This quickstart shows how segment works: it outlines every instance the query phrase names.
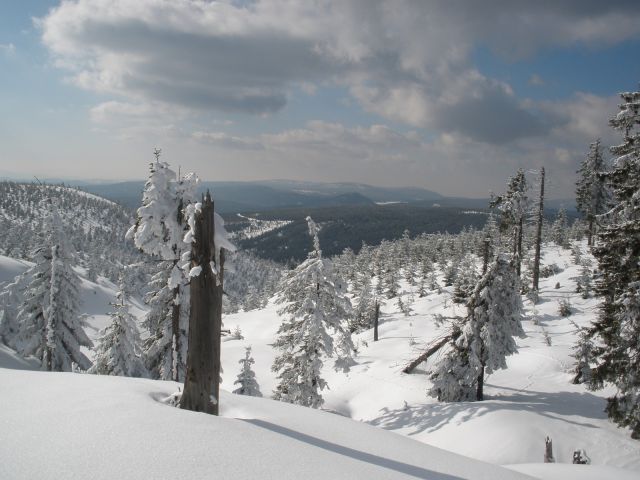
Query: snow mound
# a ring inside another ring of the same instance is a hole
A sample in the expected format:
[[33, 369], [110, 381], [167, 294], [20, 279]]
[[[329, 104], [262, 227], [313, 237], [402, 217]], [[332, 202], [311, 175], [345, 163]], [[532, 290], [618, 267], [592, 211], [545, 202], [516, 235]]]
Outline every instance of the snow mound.
[[0, 459], [0, 478], [27, 479], [45, 476], [68, 479], [209, 478], [240, 479], [269, 478], [286, 479], [383, 479], [426, 478], [436, 480], [511, 480], [532, 478], [518, 472], [473, 460], [379, 429], [335, 415], [273, 401], [222, 393], [222, 417], [216, 417], [170, 407], [161, 402], [179, 388], [177, 383], [127, 378], [0, 369], [0, 383], [4, 386], [0, 403]]

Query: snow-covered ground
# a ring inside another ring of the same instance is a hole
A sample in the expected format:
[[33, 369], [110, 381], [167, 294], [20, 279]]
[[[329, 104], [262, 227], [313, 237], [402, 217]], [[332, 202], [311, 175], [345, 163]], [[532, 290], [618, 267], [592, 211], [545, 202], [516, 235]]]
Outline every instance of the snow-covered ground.
[[[326, 409], [334, 413], [320, 412], [262, 399], [246, 398], [224, 393], [221, 400], [222, 419], [170, 408], [161, 402], [179, 387], [170, 382], [27, 371], [34, 365], [16, 357], [7, 348], [0, 349], [0, 412], [0, 478], [37, 478], [43, 471], [60, 478], [136, 478], [142, 475], [152, 478], [257, 478], [423, 478], [446, 479], [475, 478], [520, 478], [515, 470], [541, 479], [640, 479], [640, 450], [638, 442], [606, 419], [604, 399], [613, 391], [589, 392], [583, 385], [572, 385], [572, 350], [579, 328], [588, 324], [596, 315], [597, 298], [582, 299], [575, 289], [580, 268], [574, 264], [569, 251], [546, 246], [542, 264], [557, 264], [563, 271], [541, 281], [541, 301], [535, 306], [526, 300], [525, 339], [518, 339], [520, 353], [508, 358], [508, 368], [486, 378], [486, 401], [442, 404], [426, 396], [428, 362], [410, 375], [402, 373], [403, 367], [442, 333], [435, 325], [433, 313], [464, 313], [463, 307], [452, 303], [450, 287], [414, 300], [410, 317], [398, 311], [395, 298], [383, 306], [379, 342], [373, 342], [371, 330], [357, 336], [358, 363], [348, 375], [333, 371], [329, 359], [323, 372], [331, 390], [323, 392]], [[247, 345], [253, 346], [254, 370], [264, 396], [269, 396], [277, 382], [270, 368], [275, 354], [271, 346], [280, 322], [276, 305], [272, 302], [264, 309], [225, 316], [225, 328], [240, 327], [244, 340], [227, 339], [223, 344], [223, 390], [231, 391]], [[106, 322], [115, 287], [102, 279], [96, 284], [83, 280], [82, 295], [92, 338]], [[557, 465], [543, 465], [544, 437], [551, 436]], [[585, 450], [592, 465], [571, 465], [573, 450]], [[0, 280], [19, 267], [7, 258], [0, 258]], [[575, 313], [568, 317], [558, 315], [558, 300], [568, 298]], [[410, 302], [409, 286], [403, 283], [405, 305]], [[138, 303], [133, 310], [141, 318], [145, 307]], [[439, 449], [465, 456], [459, 457]]]
[[[360, 346], [358, 364], [346, 375], [332, 370], [330, 361], [326, 362], [324, 374], [330, 389], [323, 393], [326, 409], [473, 458], [501, 465], [542, 462], [545, 436], [552, 437], [556, 462], [571, 463], [573, 451], [580, 449], [585, 450], [593, 465], [604, 465], [631, 470], [640, 479], [640, 450], [638, 442], [631, 439], [627, 430], [618, 428], [608, 420], [604, 411], [605, 399], [613, 390], [590, 392], [582, 385], [572, 385], [574, 359], [570, 356], [580, 327], [587, 326], [596, 314], [598, 299], [583, 299], [575, 291], [580, 268], [573, 263], [570, 251], [553, 246], [543, 250], [543, 265], [557, 264], [563, 271], [540, 281], [540, 302], [535, 306], [525, 299], [526, 319], [522, 324], [528, 337], [518, 340], [519, 354], [508, 358], [508, 368], [486, 378], [484, 402], [440, 403], [426, 396], [428, 381], [425, 372], [432, 364], [423, 365], [410, 375], [402, 373], [404, 366], [423, 351], [428, 343], [444, 333], [436, 327], [433, 314], [464, 314], [464, 307], [451, 302], [452, 288], [444, 288], [442, 294], [432, 293], [421, 299], [415, 295], [411, 316], [406, 316], [398, 310], [395, 298], [383, 307], [379, 342], [373, 342], [373, 333], [369, 331], [357, 336]], [[269, 394], [277, 383], [270, 369], [275, 353], [270, 346], [280, 322], [275, 304], [271, 303], [266, 309], [227, 316], [224, 320], [227, 327], [239, 326], [245, 339], [225, 342], [223, 350], [223, 388], [231, 390], [246, 346], [252, 344], [256, 376], [263, 392]], [[575, 313], [568, 317], [560, 317], [558, 300], [568, 298]], [[402, 300], [408, 300], [408, 285], [403, 283], [405, 294]]]

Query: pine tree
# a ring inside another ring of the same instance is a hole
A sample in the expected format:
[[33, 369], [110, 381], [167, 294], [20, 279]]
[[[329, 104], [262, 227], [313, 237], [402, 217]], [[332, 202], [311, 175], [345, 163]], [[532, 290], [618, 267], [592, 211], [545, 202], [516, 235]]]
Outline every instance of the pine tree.
[[512, 235], [512, 249], [513, 253], [516, 258], [516, 268], [518, 276], [520, 276], [524, 221], [528, 210], [527, 183], [524, 171], [520, 168], [515, 175], [509, 179], [507, 190], [503, 195], [493, 198], [490, 204], [492, 208], [496, 207], [502, 212], [500, 226], [501, 231]]
[[434, 368], [430, 377], [433, 384], [428, 393], [442, 401], [470, 401], [483, 399], [484, 374], [506, 368], [506, 357], [518, 351], [513, 336], [524, 336], [521, 323], [523, 309], [519, 291], [520, 287], [514, 264], [502, 257], [498, 257], [477, 285], [467, 305], [467, 316], [461, 328], [461, 335], [452, 339], [447, 354], [443, 356]]
[[594, 352], [597, 362], [592, 375], [591, 386], [598, 389], [608, 381], [616, 386], [618, 392], [608, 400], [607, 411], [610, 418], [621, 426], [629, 426], [632, 438], [640, 439], [640, 339], [640, 220], [640, 92], [621, 93], [623, 102], [617, 115], [610, 121], [610, 125], [623, 134], [623, 143], [610, 149], [616, 157], [611, 170], [605, 176], [612, 190], [614, 201], [613, 207], [606, 215], [608, 223], [602, 227], [598, 234], [599, 244], [594, 250], [601, 274], [596, 286], [597, 293], [605, 298], [600, 313], [589, 332], [589, 336], [595, 340]]
[[[321, 392], [327, 385], [321, 374], [324, 358], [337, 355], [336, 368], [348, 369], [353, 362], [352, 356], [354, 349], [347, 323], [350, 314], [351, 306], [345, 294], [343, 283], [336, 280], [329, 263], [322, 258], [318, 236], [318, 228], [311, 218], [307, 217], [309, 232], [313, 240], [313, 249], [306, 260], [286, 276], [283, 282], [283, 289], [278, 301], [285, 304], [278, 313], [286, 317], [278, 330], [278, 336], [273, 346], [281, 352], [275, 359], [272, 370], [278, 374], [279, 383], [274, 393], [275, 399], [319, 409], [323, 402]], [[336, 341], [330, 334], [337, 336]]]
[[139, 352], [140, 336], [136, 324], [135, 318], [129, 311], [129, 305], [122, 276], [116, 297], [116, 301], [112, 303], [113, 311], [109, 313], [111, 324], [101, 331], [96, 346], [94, 364], [88, 372], [102, 375], [112, 375], [132, 377], [142, 377], [146, 374]]
[[43, 369], [51, 371], [72, 371], [74, 363], [84, 370], [90, 367], [91, 363], [81, 350], [81, 346], [89, 348], [94, 346], [83, 329], [84, 323], [78, 314], [79, 302], [78, 284], [81, 282], [71, 267], [71, 257], [56, 205], [50, 203], [50, 211], [46, 224], [47, 235], [42, 245], [34, 251], [34, 265], [29, 271], [27, 275], [31, 280], [18, 313], [19, 330], [15, 341], [15, 345], [19, 353], [25, 356], [34, 356], [40, 360]]
[[[184, 239], [187, 228], [185, 210], [190, 204], [195, 203], [195, 190], [198, 180], [192, 173], [178, 179], [168, 164], [159, 160], [161, 150], [155, 150], [156, 161], [150, 164], [150, 175], [143, 192], [142, 206], [138, 209], [136, 222], [127, 233], [127, 238], [132, 238], [138, 249], [160, 260], [158, 267], [165, 272], [158, 271], [155, 278], [156, 295], [151, 298], [158, 300], [149, 313], [154, 319], [146, 324], [158, 322], [150, 332], [149, 340], [145, 344], [146, 364], [151, 373], [158, 378], [184, 382], [187, 345], [188, 341], [189, 295], [188, 279], [182, 268], [187, 263], [182, 254], [189, 254], [190, 246]], [[156, 281], [165, 278], [171, 293], [170, 303], [166, 301], [169, 295], [164, 286]]]
[[245, 352], [245, 357], [238, 362], [241, 364], [241, 370], [234, 384], [239, 386], [237, 389], [233, 391], [234, 394], [245, 395], [257, 397], [263, 397], [251, 366], [256, 362], [251, 355], [251, 347], [247, 345]]
[[597, 223], [598, 216], [605, 213], [609, 200], [609, 193], [606, 185], [604, 173], [606, 172], [606, 168], [600, 144], [600, 138], [597, 141], [591, 144], [589, 153], [582, 163], [580, 168], [577, 172], [580, 176], [576, 184], [576, 199], [577, 209], [583, 216], [588, 225], [587, 230], [588, 245], [592, 245], [592, 241]]
[[559, 246], [564, 248], [568, 248], [569, 244], [569, 240], [568, 221], [566, 210], [564, 208], [560, 208], [556, 214], [556, 218], [551, 228], [551, 236], [555, 244]]

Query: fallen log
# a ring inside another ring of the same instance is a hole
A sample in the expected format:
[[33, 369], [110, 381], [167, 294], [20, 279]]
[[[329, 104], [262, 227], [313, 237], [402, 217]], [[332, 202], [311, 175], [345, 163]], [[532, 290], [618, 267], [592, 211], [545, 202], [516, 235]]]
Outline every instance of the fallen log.
[[438, 351], [450, 341], [455, 341], [461, 334], [461, 330], [455, 330], [449, 335], [443, 338], [439, 341], [431, 346], [428, 350], [423, 353], [406, 366], [402, 371], [407, 374], [409, 374], [421, 363], [425, 361], [432, 355]]

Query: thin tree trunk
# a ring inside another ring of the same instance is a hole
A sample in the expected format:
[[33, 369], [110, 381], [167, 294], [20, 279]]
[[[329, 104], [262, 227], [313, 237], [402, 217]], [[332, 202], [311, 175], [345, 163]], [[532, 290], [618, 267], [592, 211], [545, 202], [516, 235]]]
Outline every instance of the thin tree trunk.
[[491, 239], [487, 238], [484, 240], [483, 255], [483, 262], [482, 273], [483, 277], [486, 272], [488, 267], [490, 246], [490, 240]]
[[376, 300], [375, 304], [374, 325], [374, 341], [378, 341], [378, 334], [379, 318], [380, 306], [377, 300]]
[[195, 238], [192, 247], [191, 267], [201, 267], [201, 272], [190, 280], [191, 293], [190, 300], [189, 343], [184, 391], [180, 403], [180, 408], [217, 415], [219, 411], [220, 345], [221, 328], [223, 264], [224, 257], [221, 251], [220, 265], [216, 265], [218, 273], [213, 272], [210, 265], [215, 264], [214, 225], [214, 205], [208, 192], [202, 203], [202, 208], [196, 217]]
[[537, 292], [539, 288], [539, 278], [541, 254], [542, 227], [543, 223], [544, 196], [545, 170], [543, 166], [540, 171], [541, 180], [537, 225], [535, 252], [533, 271], [532, 289]]
[[180, 297], [180, 286], [176, 286], [173, 291], [173, 296], [174, 302], [172, 308], [171, 326], [172, 338], [172, 380], [178, 382], [182, 380], [179, 374], [179, 367], [182, 360], [180, 356], [181, 348], [180, 321], [180, 305], [175, 303]]
[[588, 246], [592, 246], [593, 244], [594, 225], [594, 221], [592, 215], [589, 220], [588, 233], [587, 231], [588, 241]]
[[519, 223], [518, 229], [517, 246], [517, 256], [516, 260], [517, 264], [517, 276], [520, 277], [521, 275], [522, 248], [523, 234], [523, 224], [524, 220], [521, 216]]
[[483, 399], [484, 374], [485, 369], [484, 365], [482, 365], [481, 370], [478, 376], [477, 383], [476, 401], [482, 401]]

